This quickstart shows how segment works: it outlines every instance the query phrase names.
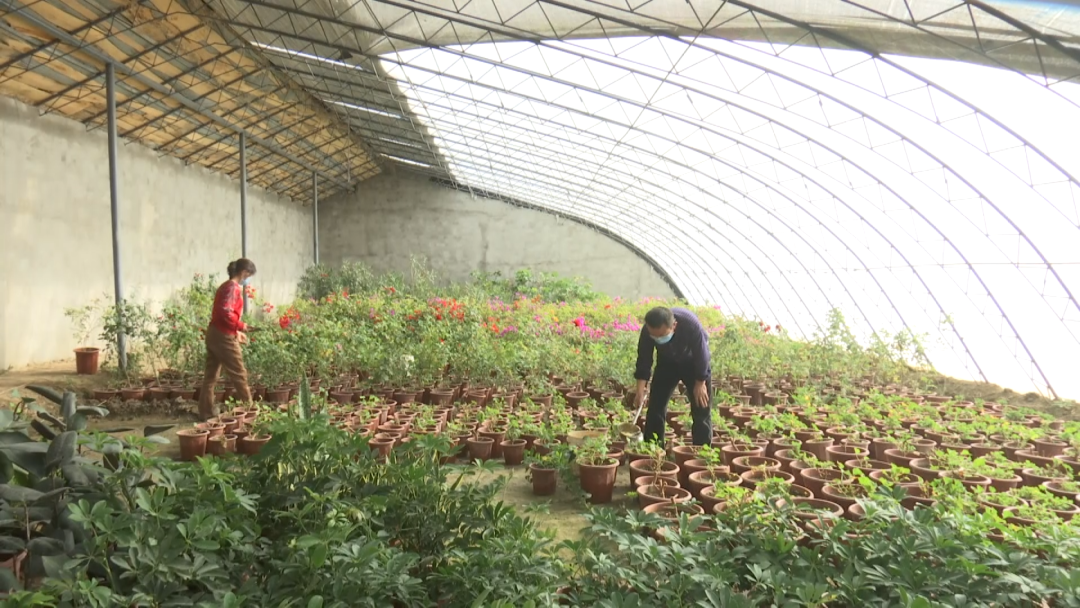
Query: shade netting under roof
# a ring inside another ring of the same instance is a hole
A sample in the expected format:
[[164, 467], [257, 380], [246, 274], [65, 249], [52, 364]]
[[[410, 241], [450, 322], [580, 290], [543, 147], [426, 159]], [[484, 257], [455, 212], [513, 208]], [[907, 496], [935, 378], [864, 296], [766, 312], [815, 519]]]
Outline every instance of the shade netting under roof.
[[[1067, 3], [908, 1], [749, 2], [664, 0], [634, 3], [577, 0], [449, 1], [209, 0], [204, 7], [184, 1], [175, 4], [213, 25], [213, 30], [265, 64], [280, 87], [305, 93], [295, 107], [331, 115], [357, 154], [334, 148], [326, 160], [361, 158], [393, 163], [467, 188], [575, 217], [626, 241], [660, 267], [688, 299], [761, 319], [807, 337], [819, 332], [837, 308], [864, 339], [876, 332], [925, 334], [932, 361], [945, 373], [1072, 397], [1080, 396], [1080, 334], [1079, 155], [1073, 151], [1080, 132], [1080, 12]], [[20, 12], [75, 0], [0, 1]]]

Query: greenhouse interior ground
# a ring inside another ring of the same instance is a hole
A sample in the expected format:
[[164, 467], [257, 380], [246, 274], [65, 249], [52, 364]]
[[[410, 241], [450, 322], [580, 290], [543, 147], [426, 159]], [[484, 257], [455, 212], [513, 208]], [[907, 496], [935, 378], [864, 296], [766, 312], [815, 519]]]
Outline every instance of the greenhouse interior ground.
[[0, 606], [401, 607], [967, 607], [1080, 606], [1080, 234], [1080, 5], [1063, 0], [362, 0], [0, 0]]

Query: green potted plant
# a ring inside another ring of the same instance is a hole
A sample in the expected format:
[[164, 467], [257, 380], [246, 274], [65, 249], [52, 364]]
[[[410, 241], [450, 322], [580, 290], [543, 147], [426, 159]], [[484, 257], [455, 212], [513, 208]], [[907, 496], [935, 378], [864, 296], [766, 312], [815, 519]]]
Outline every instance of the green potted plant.
[[559, 444], [554, 446], [545, 454], [530, 453], [526, 460], [528, 467], [527, 475], [532, 484], [533, 494], [537, 496], [550, 496], [556, 492], [558, 472], [566, 469], [568, 459], [570, 455], [568, 446]]
[[589, 502], [593, 504], [603, 504], [611, 501], [618, 465], [618, 461], [609, 456], [609, 444], [606, 437], [602, 436], [586, 438], [582, 444], [575, 449], [575, 459], [578, 466], [578, 471], [581, 489], [589, 495]]

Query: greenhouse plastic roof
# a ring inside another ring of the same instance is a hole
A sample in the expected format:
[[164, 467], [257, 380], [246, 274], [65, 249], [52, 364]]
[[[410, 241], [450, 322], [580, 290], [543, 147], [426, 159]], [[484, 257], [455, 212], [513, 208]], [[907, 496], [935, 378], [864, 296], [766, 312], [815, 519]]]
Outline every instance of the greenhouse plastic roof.
[[298, 200], [309, 200], [314, 170], [323, 197], [350, 189], [392, 164], [464, 189], [544, 209], [583, 221], [630, 244], [658, 267], [690, 302], [715, 304], [808, 337], [828, 326], [828, 311], [838, 307], [859, 335], [907, 330], [926, 335], [931, 360], [946, 373], [1057, 396], [1080, 397], [1080, 240], [1080, 153], [1080, 10], [1070, 3], [864, 0], [769, 1], [363, 0], [0, 0], [0, 92], [98, 128], [104, 123], [104, 64], [116, 62], [120, 134], [186, 161], [236, 175], [240, 133], [250, 141], [249, 181]]

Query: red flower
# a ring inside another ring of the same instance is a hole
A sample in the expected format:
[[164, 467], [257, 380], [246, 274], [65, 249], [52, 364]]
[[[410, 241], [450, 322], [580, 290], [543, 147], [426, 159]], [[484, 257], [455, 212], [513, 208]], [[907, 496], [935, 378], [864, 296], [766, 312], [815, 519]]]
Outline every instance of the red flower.
[[286, 316], [282, 316], [279, 320], [279, 324], [282, 329], [287, 329], [291, 323], [290, 317]]

